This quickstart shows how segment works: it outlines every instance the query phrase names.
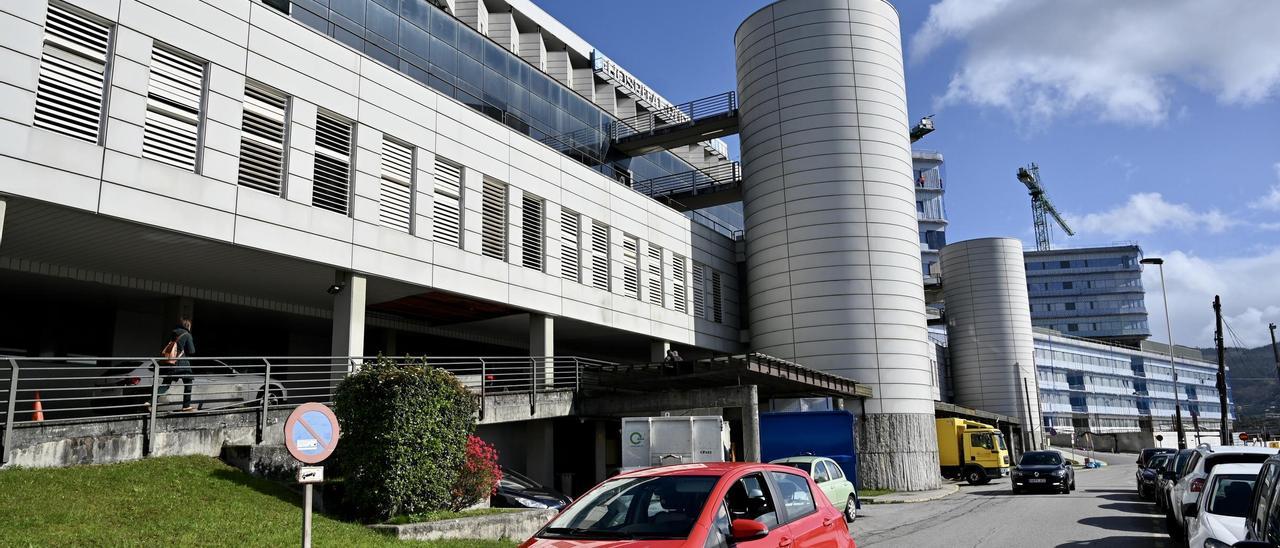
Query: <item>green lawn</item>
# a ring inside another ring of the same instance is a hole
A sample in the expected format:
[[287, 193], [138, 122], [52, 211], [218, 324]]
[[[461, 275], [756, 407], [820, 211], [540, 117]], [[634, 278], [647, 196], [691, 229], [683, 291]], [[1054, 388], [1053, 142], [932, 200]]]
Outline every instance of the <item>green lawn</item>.
[[859, 498], [874, 497], [887, 494], [894, 492], [892, 489], [859, 489], [858, 494]]
[[[172, 457], [147, 459], [123, 464], [52, 469], [16, 469], [0, 471], [0, 546], [291, 546], [300, 544], [301, 511], [300, 496], [275, 483], [251, 477], [210, 457]], [[313, 545], [318, 546], [424, 546], [443, 548], [511, 548], [517, 543], [505, 541], [453, 541], [401, 542], [361, 526], [315, 514], [313, 521]]]

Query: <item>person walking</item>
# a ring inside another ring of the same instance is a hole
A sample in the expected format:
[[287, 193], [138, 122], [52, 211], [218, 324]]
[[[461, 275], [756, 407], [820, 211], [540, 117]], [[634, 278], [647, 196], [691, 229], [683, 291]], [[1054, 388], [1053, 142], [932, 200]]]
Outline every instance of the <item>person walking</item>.
[[190, 412], [196, 410], [192, 402], [192, 395], [194, 374], [189, 360], [185, 358], [195, 354], [195, 348], [191, 332], [192, 322], [184, 317], [172, 331], [166, 347], [166, 360], [171, 366], [170, 372], [164, 375], [164, 379], [159, 390], [160, 395], [166, 393], [174, 381], [181, 380], [183, 384], [182, 412]]

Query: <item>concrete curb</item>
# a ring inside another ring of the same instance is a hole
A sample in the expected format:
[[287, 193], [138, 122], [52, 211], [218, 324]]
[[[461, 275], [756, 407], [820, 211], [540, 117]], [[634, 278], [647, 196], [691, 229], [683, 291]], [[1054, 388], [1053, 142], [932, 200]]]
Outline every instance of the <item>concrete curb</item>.
[[861, 499], [862, 504], [905, 504], [925, 502], [940, 499], [958, 492], [959, 488], [958, 484], [950, 483], [952, 484], [945, 484], [939, 489], [912, 494], [902, 493], [893, 493], [871, 498]]
[[529, 538], [557, 514], [559, 510], [518, 510], [509, 512], [479, 516], [449, 519], [430, 522], [395, 525], [381, 524], [368, 526], [372, 529], [395, 537], [401, 540], [476, 539], [500, 540], [504, 539], [521, 540]]

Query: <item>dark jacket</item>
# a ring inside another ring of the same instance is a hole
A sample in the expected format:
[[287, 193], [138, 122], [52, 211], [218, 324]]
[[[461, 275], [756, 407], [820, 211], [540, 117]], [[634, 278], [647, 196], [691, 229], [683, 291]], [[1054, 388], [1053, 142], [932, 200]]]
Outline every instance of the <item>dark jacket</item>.
[[[178, 346], [179, 354], [183, 356], [191, 356], [195, 355], [195, 350], [193, 338], [190, 332], [179, 325], [179, 327], [174, 328], [169, 339], [178, 341]], [[190, 361], [185, 359], [178, 359], [175, 366], [181, 368], [190, 369], [191, 365]]]

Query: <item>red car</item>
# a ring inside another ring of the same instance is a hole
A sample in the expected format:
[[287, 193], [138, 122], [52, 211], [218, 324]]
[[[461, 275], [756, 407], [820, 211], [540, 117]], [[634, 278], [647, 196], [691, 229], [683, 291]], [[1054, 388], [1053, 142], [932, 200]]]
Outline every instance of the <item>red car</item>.
[[797, 468], [759, 463], [697, 463], [645, 469], [622, 474], [606, 480], [571, 504], [532, 538], [523, 543], [520, 548], [563, 548], [579, 546], [603, 548], [639, 547], [700, 548], [713, 547], [768, 548], [838, 547], [856, 548], [841, 512], [835, 509], [810, 478]]

